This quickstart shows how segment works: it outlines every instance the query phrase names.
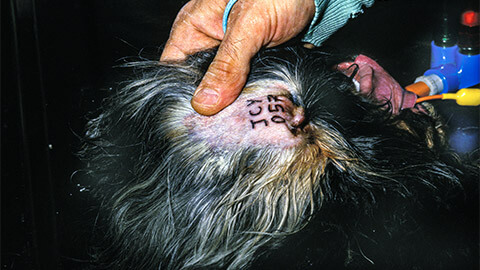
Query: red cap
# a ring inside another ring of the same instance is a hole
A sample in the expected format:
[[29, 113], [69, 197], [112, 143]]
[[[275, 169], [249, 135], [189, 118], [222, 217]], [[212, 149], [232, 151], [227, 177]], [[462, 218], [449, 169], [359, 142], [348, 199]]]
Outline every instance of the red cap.
[[464, 12], [461, 17], [461, 23], [466, 26], [471, 27], [478, 26], [480, 23], [478, 13], [470, 10]]

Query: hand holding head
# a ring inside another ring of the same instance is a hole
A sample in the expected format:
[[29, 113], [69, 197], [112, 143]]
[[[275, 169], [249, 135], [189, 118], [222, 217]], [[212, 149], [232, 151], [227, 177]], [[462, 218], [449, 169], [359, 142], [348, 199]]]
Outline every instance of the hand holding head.
[[198, 112], [205, 115], [211, 115], [215, 114], [233, 102], [241, 92], [249, 72], [250, 59], [263, 47], [272, 47], [283, 43], [299, 34], [308, 24], [313, 17], [315, 10], [314, 0], [284, 0], [280, 1], [266, 0], [240, 0], [234, 5], [230, 13], [226, 34], [222, 29], [222, 19], [227, 0], [192, 0], [183, 7], [175, 20], [170, 37], [162, 54], [161, 61], [183, 60], [188, 55], [201, 50], [219, 46], [218, 52], [198, 88], [192, 100], [192, 106]]

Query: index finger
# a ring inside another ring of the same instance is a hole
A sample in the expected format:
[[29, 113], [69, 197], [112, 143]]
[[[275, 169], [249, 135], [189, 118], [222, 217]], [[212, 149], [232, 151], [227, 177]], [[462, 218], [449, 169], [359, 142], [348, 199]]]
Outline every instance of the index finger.
[[160, 61], [177, 61], [186, 59], [187, 56], [196, 52], [218, 46], [223, 36], [221, 29], [221, 16], [220, 14], [223, 9], [222, 5], [207, 5], [201, 1], [190, 1], [184, 6], [178, 14], [173, 24], [172, 29], [161, 56]]
[[220, 42], [219, 40], [211, 38], [205, 34], [200, 32], [193, 26], [189, 24], [184, 24], [178, 26], [173, 29], [160, 57], [160, 61], [176, 61], [185, 60], [187, 56], [196, 52], [210, 48], [216, 47]]

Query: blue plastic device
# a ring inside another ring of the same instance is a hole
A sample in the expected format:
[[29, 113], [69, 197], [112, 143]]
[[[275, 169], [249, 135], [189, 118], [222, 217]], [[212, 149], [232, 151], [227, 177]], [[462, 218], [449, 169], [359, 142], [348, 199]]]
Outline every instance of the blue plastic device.
[[473, 86], [480, 83], [480, 55], [478, 54], [474, 55], [462, 54], [457, 45], [450, 47], [445, 47], [437, 46], [432, 40], [431, 47], [431, 68], [424, 73], [424, 77], [433, 74], [438, 76], [443, 81], [443, 88], [442, 93], [454, 92], [459, 89]]

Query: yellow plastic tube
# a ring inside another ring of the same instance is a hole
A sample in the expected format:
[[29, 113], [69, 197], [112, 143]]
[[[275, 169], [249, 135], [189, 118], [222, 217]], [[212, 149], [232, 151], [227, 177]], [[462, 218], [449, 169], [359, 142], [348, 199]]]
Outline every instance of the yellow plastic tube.
[[456, 100], [457, 104], [464, 106], [476, 106], [480, 105], [480, 89], [476, 88], [464, 88], [457, 91], [459, 92], [453, 93], [446, 93], [442, 95], [442, 99], [452, 99]]
[[480, 89], [476, 88], [465, 88], [461, 89], [455, 93], [449, 93], [438, 95], [427, 96], [418, 98], [416, 102], [417, 103], [418, 103], [429, 100], [442, 99], [451, 99], [456, 100], [457, 105], [466, 106], [476, 106], [480, 105]]

